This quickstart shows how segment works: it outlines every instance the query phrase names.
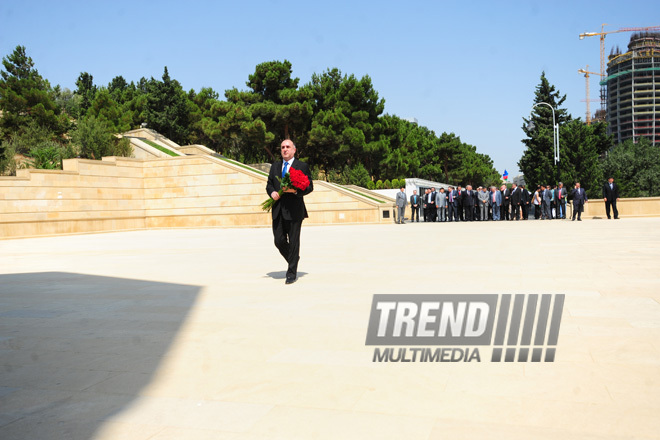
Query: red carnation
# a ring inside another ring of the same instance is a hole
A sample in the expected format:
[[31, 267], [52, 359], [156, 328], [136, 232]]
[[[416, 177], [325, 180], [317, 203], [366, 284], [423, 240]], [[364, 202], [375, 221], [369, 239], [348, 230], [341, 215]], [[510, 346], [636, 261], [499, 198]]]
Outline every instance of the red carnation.
[[[298, 190], [305, 191], [310, 184], [308, 177], [302, 171], [292, 168], [291, 168], [282, 179], [280, 179], [281, 188], [278, 192], [279, 196], [282, 196], [285, 188], [294, 188]], [[271, 198], [269, 198], [260, 205], [264, 211], [271, 211], [272, 208], [277, 201]]]
[[302, 171], [292, 168], [289, 173], [291, 182], [294, 187], [302, 191], [306, 190], [310, 183], [308, 178]]

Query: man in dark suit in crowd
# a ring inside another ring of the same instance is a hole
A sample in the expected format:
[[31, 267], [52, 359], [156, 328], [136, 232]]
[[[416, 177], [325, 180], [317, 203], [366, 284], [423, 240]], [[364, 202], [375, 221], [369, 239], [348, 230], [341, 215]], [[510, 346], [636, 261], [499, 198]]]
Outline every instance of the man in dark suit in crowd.
[[457, 187], [457, 196], [456, 200], [457, 202], [457, 206], [458, 220], [463, 221], [464, 221], [464, 208], [462, 198], [462, 193], [463, 191], [460, 185], [458, 186]]
[[512, 184], [510, 202], [511, 200], [511, 216], [510, 220], [520, 220], [521, 192], [515, 183]]
[[[296, 148], [292, 140], [286, 139], [281, 144], [281, 152], [282, 160], [275, 161], [271, 166], [266, 188], [267, 194], [276, 201], [272, 209], [272, 226], [275, 245], [288, 264], [286, 276], [286, 284], [291, 284], [297, 280], [297, 269], [299, 258], [301, 224], [308, 216], [303, 197], [313, 191], [313, 184], [310, 170], [307, 164], [295, 158]], [[278, 178], [283, 178], [290, 169], [301, 170], [309, 179], [309, 186], [303, 191], [292, 188], [286, 188], [281, 196], [277, 193], [281, 188], [281, 184]]]
[[474, 221], [473, 217], [474, 207], [476, 203], [476, 195], [472, 189], [471, 185], [467, 185], [466, 189], [462, 192], [461, 197], [462, 203], [464, 210], [465, 221]]
[[425, 221], [429, 222], [433, 221], [433, 214], [436, 210], [435, 205], [435, 194], [429, 189], [425, 195], [424, 199]]
[[502, 203], [500, 207], [501, 211], [500, 220], [509, 220], [510, 218], [509, 214], [509, 210], [511, 199], [511, 193], [510, 188], [509, 190], [505, 184], [501, 186]]
[[610, 211], [610, 206], [612, 207], [614, 216], [614, 220], [619, 218], [618, 214], [617, 203], [619, 199], [619, 190], [618, 185], [615, 184], [613, 177], [609, 177], [608, 182], [604, 184], [603, 189], [603, 196], [605, 203], [607, 218], [611, 220]]
[[420, 198], [417, 194], [417, 190], [413, 190], [413, 194], [410, 198], [410, 203], [412, 212], [411, 215], [411, 222], [415, 222], [415, 215], [417, 218], [417, 222], [419, 222], [420, 206], [420, 202], [421, 204]]
[[525, 185], [520, 185], [519, 190], [520, 188], [521, 194], [521, 214], [524, 221], [528, 219], [530, 200], [531, 202], [531, 194], [527, 189], [526, 191]]
[[551, 208], [552, 200], [552, 194], [551, 185], [542, 186], [543, 190], [542, 203], [543, 201], [543, 215], [542, 219], [552, 219], [552, 212]]
[[561, 219], [566, 219], [566, 205], [567, 191], [564, 187], [562, 182], [559, 182], [557, 189], [555, 191], [555, 199], [557, 207], [556, 218]]
[[586, 193], [584, 189], [580, 187], [580, 183], [578, 181], [575, 185], [575, 189], [572, 191], [573, 203], [573, 213], [572, 220], [575, 221], [577, 215], [578, 221], [581, 221], [581, 214], [584, 210], [584, 206], [588, 201]]
[[458, 221], [457, 208], [457, 203], [458, 205], [457, 199], [458, 195], [456, 190], [451, 186], [449, 185], [447, 195], [447, 207], [448, 221], [450, 222], [454, 221]]

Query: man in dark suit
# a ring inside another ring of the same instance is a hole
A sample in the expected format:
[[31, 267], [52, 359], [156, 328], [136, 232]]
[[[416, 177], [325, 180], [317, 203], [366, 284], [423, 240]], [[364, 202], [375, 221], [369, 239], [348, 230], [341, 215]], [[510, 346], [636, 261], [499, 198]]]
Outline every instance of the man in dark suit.
[[411, 222], [415, 222], [415, 215], [417, 218], [417, 222], [419, 222], [420, 206], [420, 198], [417, 194], [417, 190], [413, 190], [413, 194], [410, 198], [410, 203], [412, 212], [411, 215]]
[[425, 194], [424, 201], [425, 217], [425, 221], [430, 222], [435, 221], [435, 215], [436, 211], [435, 202], [435, 193], [432, 188]]
[[[307, 164], [294, 158], [296, 151], [295, 144], [291, 140], [287, 139], [281, 143], [281, 150], [282, 160], [275, 161], [271, 166], [266, 188], [267, 194], [276, 201], [272, 209], [272, 226], [275, 245], [288, 264], [286, 276], [286, 284], [291, 284], [297, 280], [297, 268], [299, 259], [300, 239], [300, 232], [303, 219], [308, 217], [303, 197], [313, 191], [313, 185], [310, 170]], [[300, 170], [308, 177], [310, 184], [303, 192], [294, 188], [285, 188], [282, 196], [277, 195], [281, 187], [279, 179], [283, 177], [291, 169]]]
[[471, 185], [467, 185], [466, 189], [462, 192], [461, 197], [462, 203], [464, 210], [464, 215], [465, 221], [473, 221], [473, 215], [474, 207], [476, 203], [476, 195], [472, 189]]
[[460, 185], [458, 186], [457, 187], [457, 195], [456, 199], [457, 205], [456, 204], [457, 210], [458, 220], [456, 221], [463, 221], [465, 220], [464, 213], [464, 208], [462, 198], [462, 193], [463, 191]]
[[448, 220], [450, 222], [454, 221], [458, 221], [457, 206], [458, 202], [457, 201], [458, 194], [456, 190], [451, 186], [448, 187], [447, 198]]
[[531, 199], [531, 195], [529, 191], [525, 187], [525, 185], [520, 185], [519, 189], [521, 192], [521, 213], [523, 220], [527, 220], [529, 213], [529, 207]]
[[573, 214], [572, 219], [574, 222], [577, 214], [578, 221], [581, 221], [581, 214], [584, 209], [584, 204], [588, 202], [587, 196], [585, 190], [580, 187], [580, 182], [576, 182], [575, 188], [572, 192], [573, 202]]
[[619, 190], [618, 185], [615, 184], [613, 177], [609, 177], [608, 182], [604, 184], [603, 189], [603, 196], [605, 203], [607, 218], [611, 220], [610, 211], [610, 206], [613, 208], [614, 219], [618, 219], [617, 203], [619, 199]]
[[511, 216], [510, 220], [520, 220], [520, 213], [522, 193], [514, 182], [511, 189], [511, 199], [510, 197], [511, 205]]
[[510, 218], [509, 212], [509, 208], [511, 200], [511, 191], [505, 186], [507, 185], [502, 185], [500, 190], [502, 197], [502, 203], [500, 207], [501, 211], [500, 220], [509, 220]]

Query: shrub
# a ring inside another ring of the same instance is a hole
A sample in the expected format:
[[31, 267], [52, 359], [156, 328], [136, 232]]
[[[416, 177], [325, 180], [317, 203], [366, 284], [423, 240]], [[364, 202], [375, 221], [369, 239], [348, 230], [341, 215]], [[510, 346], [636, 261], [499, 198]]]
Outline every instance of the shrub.
[[371, 180], [370, 176], [363, 164], [359, 163], [352, 167], [347, 170], [347, 183], [363, 187], [366, 187]]
[[390, 189], [392, 188], [392, 184], [390, 180], [388, 179], [383, 183], [383, 187], [386, 189]]
[[370, 180], [367, 184], [367, 189], [371, 190], [376, 189], [376, 184], [372, 181]]
[[84, 158], [100, 160], [104, 156], [110, 156], [114, 154], [115, 150], [115, 138], [105, 122], [99, 120], [92, 116], [80, 121], [72, 137], [73, 142], [80, 148], [80, 155]]
[[379, 179], [376, 183], [376, 189], [383, 189], [384, 185], [383, 187], [383, 182]]

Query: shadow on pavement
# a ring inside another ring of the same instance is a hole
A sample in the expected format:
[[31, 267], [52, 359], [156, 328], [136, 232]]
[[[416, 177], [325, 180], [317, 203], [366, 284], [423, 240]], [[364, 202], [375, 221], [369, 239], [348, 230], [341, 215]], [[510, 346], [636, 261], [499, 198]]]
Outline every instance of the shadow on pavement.
[[0, 275], [0, 436], [3, 440], [20, 439], [89, 439], [115, 414], [126, 408], [150, 381], [170, 347], [201, 290], [200, 286], [184, 285], [69, 273], [52, 272]]

